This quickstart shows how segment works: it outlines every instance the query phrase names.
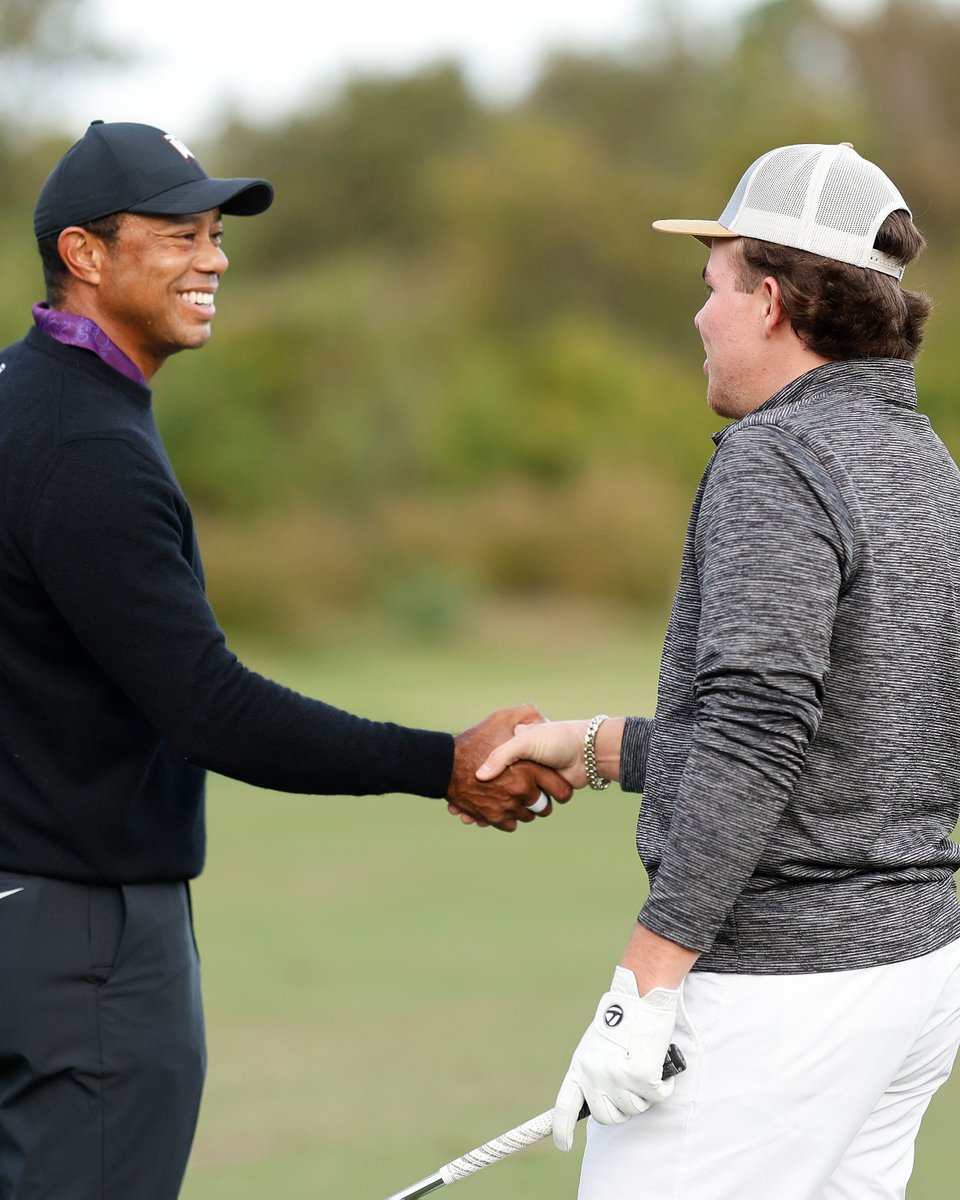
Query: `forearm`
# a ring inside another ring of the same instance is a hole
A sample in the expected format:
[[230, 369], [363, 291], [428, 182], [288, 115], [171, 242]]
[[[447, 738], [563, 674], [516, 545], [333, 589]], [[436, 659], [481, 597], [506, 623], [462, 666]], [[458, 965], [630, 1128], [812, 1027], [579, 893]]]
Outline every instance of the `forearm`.
[[197, 687], [197, 699], [171, 733], [170, 740], [191, 762], [257, 786], [289, 792], [354, 795], [403, 792], [440, 798], [445, 794], [453, 763], [452, 735], [367, 719], [293, 691], [236, 665], [232, 670], [232, 686], [221, 680], [219, 689]]
[[651, 893], [639, 916], [644, 925], [660, 935], [703, 952], [709, 949], [724, 922], [761, 862], [802, 769], [808, 738], [800, 723], [779, 719], [777, 731], [752, 729], [740, 713], [737, 718], [713, 719], [699, 726], [669, 816], [668, 826], [657, 860], [644, 859], [651, 873]]

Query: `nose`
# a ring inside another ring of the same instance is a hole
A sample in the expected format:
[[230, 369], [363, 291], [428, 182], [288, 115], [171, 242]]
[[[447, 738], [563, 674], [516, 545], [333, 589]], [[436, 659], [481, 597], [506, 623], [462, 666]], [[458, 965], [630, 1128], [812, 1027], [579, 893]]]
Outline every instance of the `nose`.
[[221, 247], [212, 238], [207, 238], [198, 243], [198, 250], [194, 265], [199, 272], [221, 277], [229, 265], [229, 260]]

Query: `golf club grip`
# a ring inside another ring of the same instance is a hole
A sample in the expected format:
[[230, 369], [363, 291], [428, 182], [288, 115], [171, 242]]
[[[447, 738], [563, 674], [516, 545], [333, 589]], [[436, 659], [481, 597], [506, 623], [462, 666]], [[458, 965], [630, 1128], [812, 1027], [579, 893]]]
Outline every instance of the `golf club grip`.
[[525, 1122], [440, 1168], [439, 1174], [447, 1184], [460, 1180], [547, 1137], [552, 1132], [553, 1112], [552, 1108]]
[[[458, 1181], [543, 1139], [552, 1133], [553, 1123], [553, 1109], [531, 1119], [458, 1158], [440, 1168], [439, 1174], [445, 1184]], [[685, 1069], [686, 1063], [677, 1045], [671, 1044], [665, 1057], [662, 1079], [671, 1078]], [[590, 1114], [585, 1102], [578, 1116], [578, 1121]]]

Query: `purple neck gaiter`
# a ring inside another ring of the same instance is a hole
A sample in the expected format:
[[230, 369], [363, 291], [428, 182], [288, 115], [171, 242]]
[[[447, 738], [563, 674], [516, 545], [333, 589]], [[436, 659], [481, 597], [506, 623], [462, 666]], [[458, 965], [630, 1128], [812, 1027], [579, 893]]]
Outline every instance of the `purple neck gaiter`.
[[36, 326], [46, 335], [64, 344], [79, 347], [93, 352], [107, 364], [144, 388], [149, 387], [146, 380], [134, 362], [112, 342], [93, 320], [79, 315], [50, 308], [45, 302], [34, 304], [32, 311]]

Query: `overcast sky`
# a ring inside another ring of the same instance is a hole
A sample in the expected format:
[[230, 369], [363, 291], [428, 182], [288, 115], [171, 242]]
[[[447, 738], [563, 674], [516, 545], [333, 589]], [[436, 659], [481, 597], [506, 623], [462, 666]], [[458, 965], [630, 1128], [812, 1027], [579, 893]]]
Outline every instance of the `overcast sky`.
[[[444, 55], [462, 60], [474, 85], [486, 96], [509, 98], [522, 92], [534, 75], [538, 61], [550, 48], [569, 47], [583, 51], [630, 46], [649, 36], [658, 10], [685, 8], [700, 37], [721, 37], [724, 23], [759, 0], [487, 0], [474, 4], [451, 0], [231, 0], [221, 5], [147, 7], [124, 0], [92, 0], [90, 10], [94, 25], [112, 43], [135, 51], [139, 62], [130, 69], [101, 68], [70, 81], [60, 104], [81, 133], [91, 119], [136, 120], [164, 127], [186, 139], [203, 136], [228, 102], [249, 118], [280, 116], [296, 108], [307, 96], [331, 91], [359, 68], [404, 71]], [[871, 8], [875, 0], [830, 0], [831, 5], [852, 12]]]

